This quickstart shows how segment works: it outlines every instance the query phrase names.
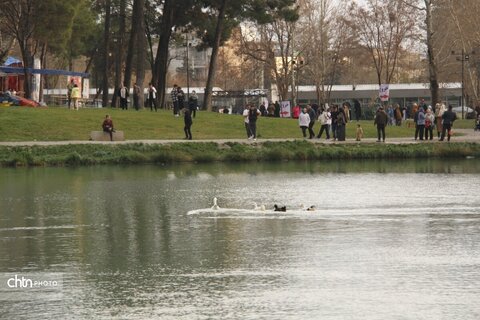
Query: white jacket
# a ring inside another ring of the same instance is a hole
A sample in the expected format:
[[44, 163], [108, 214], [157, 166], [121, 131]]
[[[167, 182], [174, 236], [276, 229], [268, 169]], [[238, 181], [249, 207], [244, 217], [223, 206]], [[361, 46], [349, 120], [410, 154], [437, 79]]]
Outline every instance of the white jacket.
[[331, 123], [331, 116], [330, 112], [326, 111], [324, 111], [319, 115], [318, 120], [319, 120], [321, 125], [330, 125]]
[[310, 121], [310, 117], [308, 113], [302, 113], [304, 112], [300, 113], [298, 120], [299, 122], [299, 126], [307, 126], [308, 128]]

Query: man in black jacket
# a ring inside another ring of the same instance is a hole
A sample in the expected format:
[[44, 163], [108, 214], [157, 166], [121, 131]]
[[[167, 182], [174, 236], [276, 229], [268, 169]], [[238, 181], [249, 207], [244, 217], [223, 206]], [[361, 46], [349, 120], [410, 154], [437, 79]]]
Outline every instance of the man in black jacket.
[[377, 110], [374, 122], [377, 128], [377, 138], [378, 136], [377, 142], [380, 142], [382, 137], [383, 138], [383, 142], [385, 142], [385, 128], [388, 122], [388, 116], [383, 107], [382, 106]]
[[446, 133], [447, 133], [447, 141], [450, 141], [451, 133], [451, 129], [453, 125], [453, 123], [457, 118], [456, 113], [452, 111], [452, 107], [453, 106], [449, 105], [448, 110], [444, 112], [442, 116], [443, 128], [441, 136], [440, 141], [443, 141]]

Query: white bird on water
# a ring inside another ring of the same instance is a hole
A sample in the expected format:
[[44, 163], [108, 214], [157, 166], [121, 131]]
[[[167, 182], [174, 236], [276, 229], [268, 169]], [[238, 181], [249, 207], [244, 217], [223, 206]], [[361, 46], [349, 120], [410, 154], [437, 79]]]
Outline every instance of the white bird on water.
[[253, 205], [254, 203], [254, 210], [265, 211], [265, 205], [258, 206], [257, 203], [254, 202]]
[[212, 210], [216, 210], [220, 209], [220, 208], [217, 203], [217, 199], [215, 196], [213, 199], [213, 206], [211, 208]]

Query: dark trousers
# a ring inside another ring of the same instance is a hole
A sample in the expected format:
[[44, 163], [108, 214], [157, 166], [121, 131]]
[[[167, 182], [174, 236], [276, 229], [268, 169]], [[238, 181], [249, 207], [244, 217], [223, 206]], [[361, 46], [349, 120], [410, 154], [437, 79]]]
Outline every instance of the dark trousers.
[[443, 124], [443, 127], [441, 136], [440, 141], [443, 141], [446, 133], [447, 133], [447, 140], [450, 141], [451, 133], [451, 129], [452, 125], [450, 124]]
[[114, 132], [113, 128], [109, 127], [105, 127], [104, 126], [103, 131], [109, 133], [110, 137], [110, 140], [113, 141], [113, 130]]
[[157, 111], [157, 107], [155, 99], [154, 100], [153, 95], [149, 95], [148, 101], [148, 102], [151, 110], [152, 112], [154, 107], [155, 111]]
[[254, 121], [250, 121], [249, 124], [250, 132], [252, 137], [255, 138], [256, 138], [256, 122]]
[[133, 97], [133, 101], [135, 110], [139, 110], [139, 97], [138, 95], [134, 95]]
[[420, 140], [423, 140], [424, 134], [425, 125], [418, 125], [416, 126], [415, 135], [415, 140], [417, 140], [417, 136]]
[[173, 113], [174, 115], [178, 115], [179, 113], [179, 102], [177, 101], [173, 101]]
[[192, 124], [186, 124], [184, 128], [185, 135], [186, 139], [192, 140], [191, 125]]
[[315, 133], [313, 129], [313, 127], [315, 123], [315, 121], [310, 121], [308, 128], [309, 134], [309, 138], [311, 139], [315, 137]]
[[252, 135], [250, 129], [249, 123], [244, 122], [247, 135], [247, 138], [250, 138]]
[[345, 141], [346, 137], [346, 127], [343, 123], [342, 125], [337, 125], [336, 132], [336, 137], [338, 141]]
[[120, 97], [120, 107], [123, 109], [127, 109], [128, 111], [128, 102], [127, 98], [124, 98]]
[[190, 107], [190, 111], [193, 118], [195, 118], [196, 114], [196, 107]]
[[426, 128], [425, 126], [425, 139], [428, 140], [432, 140], [433, 138], [433, 128], [430, 124], [430, 127]]
[[326, 138], [329, 139], [330, 139], [329, 126], [328, 124], [324, 124], [326, 125], [321, 125], [320, 130], [317, 136], [317, 138], [321, 138], [322, 135], [325, 130], [326, 134]]
[[306, 134], [307, 126], [300, 126], [300, 127], [302, 131], [303, 137], [306, 138]]
[[331, 129], [332, 131], [332, 133], [334, 140], [337, 138], [337, 125], [336, 123], [332, 123]]
[[385, 134], [385, 125], [381, 125], [377, 124], [377, 139], [378, 141], [383, 140], [384, 142], [386, 137]]

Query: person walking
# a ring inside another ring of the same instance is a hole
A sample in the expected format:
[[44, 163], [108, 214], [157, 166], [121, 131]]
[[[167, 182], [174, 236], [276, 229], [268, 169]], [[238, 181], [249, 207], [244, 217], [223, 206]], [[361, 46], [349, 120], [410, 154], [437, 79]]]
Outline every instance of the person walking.
[[448, 105], [448, 110], [444, 112], [442, 116], [443, 124], [442, 132], [441, 136], [440, 141], [444, 141], [445, 135], [446, 133], [447, 135], [447, 141], [450, 141], [451, 136], [451, 132], [454, 121], [457, 119], [456, 113], [451, 110], [453, 109], [451, 105]]
[[318, 119], [321, 125], [320, 130], [317, 136], [317, 138], [319, 138], [320, 139], [324, 131], [326, 132], [326, 139], [328, 140], [330, 139], [330, 135], [329, 131], [330, 131], [331, 120], [331, 116], [329, 111], [327, 110], [323, 110], [319, 116]]
[[154, 108], [156, 112], [157, 110], [156, 97], [157, 91], [155, 87], [154, 87], [152, 83], [149, 83], [148, 96], [148, 101], [150, 108], [151, 111], [153, 111], [153, 107]]
[[306, 131], [308, 127], [310, 131], [310, 129], [309, 126], [311, 122], [311, 121], [307, 108], [303, 108], [303, 109], [298, 119], [299, 125], [302, 131], [303, 137], [304, 138], [306, 138]]
[[140, 98], [141, 90], [137, 83], [135, 83], [133, 87], [133, 102], [135, 110], [137, 110], [138, 112], [140, 105]]
[[185, 139], [192, 140], [192, 138], [191, 127], [193, 123], [191, 115], [190, 110], [185, 108], [184, 111], [184, 125]]
[[313, 129], [315, 122], [316, 117], [317, 119], [316, 113], [312, 106], [308, 105], [307, 108], [307, 114], [308, 112], [310, 123], [309, 121], [308, 127], [309, 135], [309, 139], [313, 139], [315, 137], [315, 133]]
[[255, 142], [257, 137], [256, 132], [256, 124], [259, 114], [260, 116], [260, 111], [252, 104], [250, 107], [248, 118], [249, 120], [249, 127], [251, 135], [252, 136], [248, 139], [253, 139]]
[[385, 142], [386, 137], [385, 132], [385, 127], [387, 126], [388, 122], [388, 116], [383, 107], [381, 105], [380, 107], [377, 111], [375, 117], [374, 124], [377, 128], [377, 142], [381, 142], [381, 141]]
[[249, 112], [250, 108], [248, 104], [244, 107], [243, 116], [244, 120], [244, 124], [246, 131], [248, 140], [252, 135], [250, 130], [249, 121]]
[[360, 100], [354, 99], [354, 109], [357, 123], [360, 120], [361, 116], [361, 105], [359, 101]]

